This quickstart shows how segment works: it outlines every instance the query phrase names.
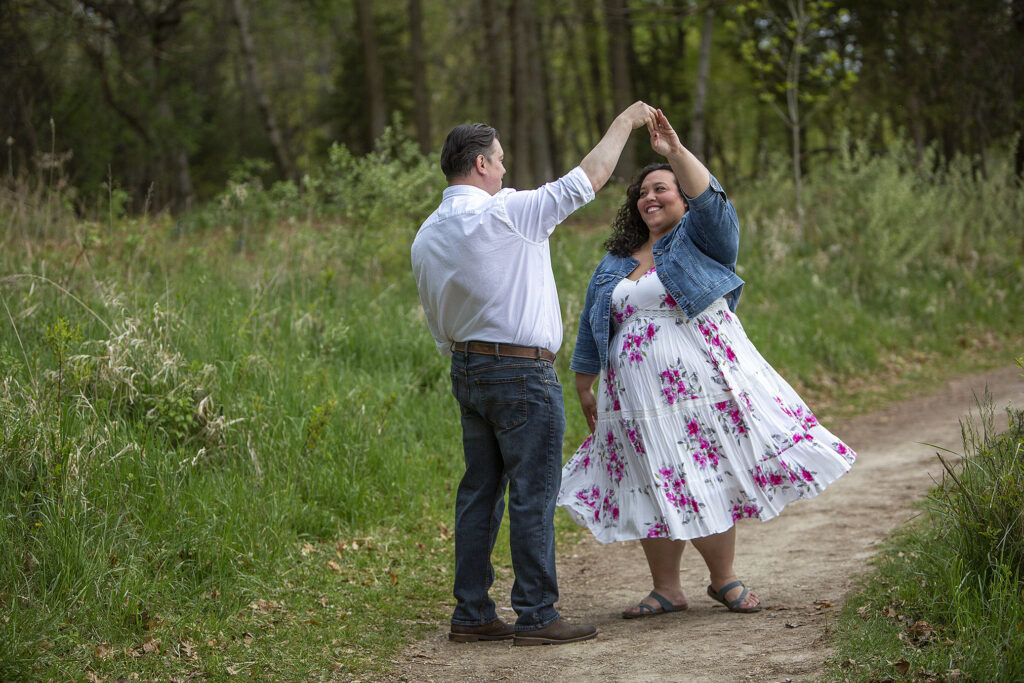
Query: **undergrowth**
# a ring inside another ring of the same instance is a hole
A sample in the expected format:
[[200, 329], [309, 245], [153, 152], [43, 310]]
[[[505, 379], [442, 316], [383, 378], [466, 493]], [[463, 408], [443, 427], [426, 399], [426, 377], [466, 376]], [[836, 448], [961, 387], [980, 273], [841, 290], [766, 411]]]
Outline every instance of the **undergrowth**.
[[[257, 168], [241, 168], [218, 201], [181, 217], [124, 215], [124, 198], [112, 189], [98, 210], [80, 219], [64, 187], [6, 183], [0, 203], [0, 348], [0, 679], [249, 675], [291, 678], [362, 675], [382, 671], [400, 644], [447, 619], [450, 601], [452, 491], [461, 472], [460, 434], [444, 359], [438, 356], [424, 324], [407, 258], [416, 227], [438, 200], [444, 183], [434, 159], [421, 157], [409, 142], [388, 135], [374, 154], [359, 158], [335, 147], [328, 164], [299, 183], [262, 187]], [[954, 167], [948, 176], [921, 180], [896, 149], [889, 159], [857, 150], [807, 187], [815, 202], [805, 235], [798, 235], [788, 214], [766, 208], [786, 187], [728, 187], [742, 219], [740, 274], [748, 283], [738, 312], [759, 349], [793, 383], [842, 412], [864, 405], [863, 377], [936, 376], [998, 351], [1019, 333], [1024, 276], [1017, 223], [1022, 197], [1008, 165], [994, 165], [985, 184]], [[566, 330], [557, 368], [565, 384], [582, 298], [621, 190], [610, 189], [556, 232], [550, 244]], [[568, 393], [567, 454], [583, 439], [586, 424]], [[936, 202], [943, 192], [957, 192], [958, 212]], [[509, 564], [505, 547], [495, 559], [500, 571]]]
[[897, 535], [875, 561], [878, 572], [867, 579], [863, 591], [847, 603], [834, 638], [838, 650], [829, 670], [829, 680], [870, 681], [884, 680], [943, 681], [1018, 681], [1024, 679], [1024, 410], [1008, 410], [1008, 429], [999, 435], [991, 405], [983, 405], [979, 424], [968, 422], [963, 425], [963, 460], [939, 453], [947, 472], [941, 484], [924, 501], [922, 518]]

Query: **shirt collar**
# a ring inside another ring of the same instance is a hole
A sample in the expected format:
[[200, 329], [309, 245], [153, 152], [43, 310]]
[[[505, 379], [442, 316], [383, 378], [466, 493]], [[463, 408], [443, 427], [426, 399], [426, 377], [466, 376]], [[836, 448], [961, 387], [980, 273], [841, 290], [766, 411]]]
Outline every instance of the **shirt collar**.
[[492, 195], [482, 189], [472, 185], [462, 184], [457, 184], [446, 187], [443, 192], [443, 199], [446, 199], [457, 196], [473, 196], [483, 198], [490, 198]]

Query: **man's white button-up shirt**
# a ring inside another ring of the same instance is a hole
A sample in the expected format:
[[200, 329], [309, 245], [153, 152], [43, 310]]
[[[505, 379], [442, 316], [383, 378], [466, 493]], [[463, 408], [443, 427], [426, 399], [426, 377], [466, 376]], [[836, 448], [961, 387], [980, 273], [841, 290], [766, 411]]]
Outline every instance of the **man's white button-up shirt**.
[[545, 348], [556, 354], [562, 343], [562, 327], [559, 303], [551, 266], [548, 236], [568, 215], [594, 198], [594, 190], [584, 171], [578, 167], [559, 179], [527, 192], [504, 188], [493, 196], [475, 186], [453, 184], [444, 190], [441, 205], [423, 222], [412, 245], [412, 266], [428, 326], [442, 355], [451, 355], [450, 343], [475, 340]]

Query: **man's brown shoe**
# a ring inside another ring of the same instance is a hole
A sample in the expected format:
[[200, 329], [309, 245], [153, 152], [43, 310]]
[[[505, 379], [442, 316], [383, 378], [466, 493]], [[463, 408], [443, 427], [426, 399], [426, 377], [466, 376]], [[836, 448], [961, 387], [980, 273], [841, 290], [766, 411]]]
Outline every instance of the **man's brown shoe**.
[[561, 618], [551, 624], [541, 629], [515, 632], [514, 645], [518, 646], [537, 645], [560, 644], [584, 641], [594, 638], [598, 632], [595, 627], [587, 625], [571, 625]]
[[470, 642], [504, 640], [512, 638], [514, 634], [514, 628], [499, 618], [487, 624], [476, 626], [469, 626], [452, 624], [448, 639], [457, 642]]

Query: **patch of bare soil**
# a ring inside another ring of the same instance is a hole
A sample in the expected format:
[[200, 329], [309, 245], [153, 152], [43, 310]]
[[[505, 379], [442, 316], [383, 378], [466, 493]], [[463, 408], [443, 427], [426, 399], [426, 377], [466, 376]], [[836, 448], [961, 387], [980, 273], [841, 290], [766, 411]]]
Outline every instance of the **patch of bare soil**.
[[[856, 577], [865, 573], [880, 541], [915, 514], [909, 504], [921, 498], [941, 475], [936, 446], [962, 452], [960, 420], [978, 412], [977, 402], [988, 387], [998, 419], [1006, 406], [1024, 407], [1024, 381], [1017, 366], [947, 381], [939, 391], [827, 426], [859, 453], [854, 468], [815, 499], [791, 503], [779, 518], [766, 523], [741, 521], [736, 566], [740, 577], [760, 594], [765, 611], [749, 615], [729, 613], [706, 595], [707, 571], [698, 553], [689, 546], [683, 556], [683, 581], [691, 606], [685, 612], [625, 621], [619, 613], [650, 591], [649, 573], [638, 542], [601, 545], [589, 537], [559, 556], [560, 612], [573, 622], [595, 624], [600, 632], [594, 641], [559, 646], [513, 647], [510, 641], [464, 644], [448, 642], [445, 623], [425, 640], [411, 644], [395, 662], [389, 680], [411, 681], [551, 681], [584, 679], [606, 681], [805, 681], [819, 679], [829, 653], [828, 636], [846, 596], [856, 588]], [[498, 582], [491, 593], [499, 605], [507, 602], [510, 580]], [[509, 622], [516, 616], [507, 606], [498, 612]]]

